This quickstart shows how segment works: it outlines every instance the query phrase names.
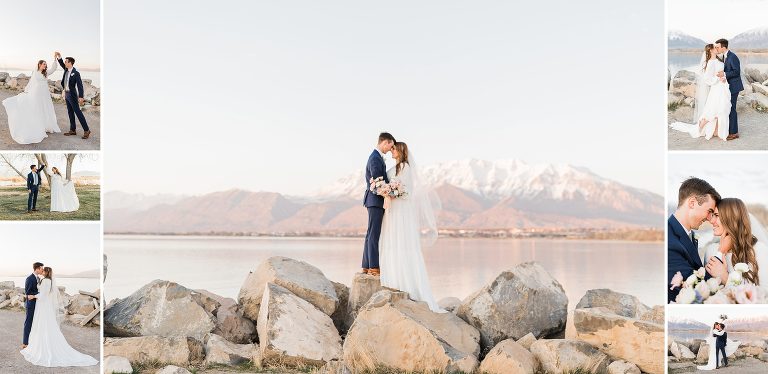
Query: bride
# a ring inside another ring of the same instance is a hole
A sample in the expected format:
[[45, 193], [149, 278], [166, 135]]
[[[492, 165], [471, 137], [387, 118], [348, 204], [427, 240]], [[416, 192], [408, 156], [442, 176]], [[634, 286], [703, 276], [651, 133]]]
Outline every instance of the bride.
[[379, 245], [380, 251], [381, 285], [387, 287], [407, 292], [413, 300], [426, 302], [431, 310], [437, 312], [445, 312], [437, 304], [433, 297], [421, 249], [421, 228], [427, 229], [427, 244], [432, 244], [437, 237], [436, 218], [435, 210], [439, 208], [439, 203], [434, 192], [422, 181], [406, 143], [396, 142], [391, 153], [397, 164], [386, 172], [390, 181], [401, 181], [407, 196], [386, 200], [389, 205], [384, 215]]
[[[713, 226], [713, 234], [719, 238], [719, 243], [713, 243], [706, 245], [705, 262], [714, 256], [722, 260], [727, 265], [728, 273], [732, 272], [735, 264], [746, 263], [751, 270], [743, 274], [744, 280], [757, 286], [768, 289], [768, 245], [765, 230], [753, 215], [749, 214], [746, 206], [743, 201], [737, 198], [723, 198], [715, 208]], [[722, 283], [726, 283], [726, 279], [721, 279]]]
[[[62, 132], [59, 128], [49, 90], [47, 77], [56, 71], [57, 63], [49, 65], [43, 60], [38, 60], [37, 68], [31, 75], [30, 79], [23, 92], [18, 95], [2, 100], [8, 116], [8, 125], [12, 139], [19, 144], [27, 144], [38, 143], [47, 137], [47, 133], [57, 133]], [[59, 58], [60, 54], [56, 51], [54, 58]]]
[[[719, 366], [717, 361], [716, 346], [716, 337], [712, 335], [721, 335], [723, 331], [716, 329], [720, 322], [715, 322], [712, 329], [709, 334], [709, 336], [705, 339], [708, 346], [708, 363], [704, 366], [697, 366], [697, 370], [714, 370]], [[735, 353], [741, 343], [740, 342], [728, 339], [726, 343], [725, 350], [726, 358], [734, 353]]]
[[50, 210], [53, 212], [71, 212], [79, 210], [79, 200], [75, 190], [74, 182], [70, 180], [66, 180], [61, 174], [57, 167], [52, 168], [53, 173], [50, 184], [51, 188], [51, 197]]
[[59, 290], [53, 277], [52, 267], [43, 267], [43, 277], [38, 285], [39, 293], [34, 297], [37, 299], [29, 341], [29, 345], [20, 352], [25, 359], [34, 365], [48, 367], [90, 366], [99, 364], [97, 360], [90, 356], [78, 352], [68, 344], [60, 329], [60, 324], [63, 319], [64, 308]]
[[700, 73], [697, 77], [695, 100], [695, 124], [676, 122], [670, 125], [673, 129], [688, 133], [695, 138], [703, 136], [708, 140], [715, 136], [725, 141], [728, 136], [728, 126], [731, 107], [729, 85], [725, 79], [717, 77], [717, 72], [724, 70], [724, 64], [716, 54], [713, 44], [706, 44]]

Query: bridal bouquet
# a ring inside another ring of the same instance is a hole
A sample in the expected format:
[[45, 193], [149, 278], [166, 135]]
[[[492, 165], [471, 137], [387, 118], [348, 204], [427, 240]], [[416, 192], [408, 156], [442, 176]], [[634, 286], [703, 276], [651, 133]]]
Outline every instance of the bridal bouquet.
[[378, 195], [387, 197], [396, 198], [403, 197], [407, 196], [407, 192], [403, 183], [398, 180], [394, 180], [387, 184], [381, 176], [376, 178], [371, 178], [369, 182], [370, 184], [370, 191]]
[[765, 291], [758, 287], [748, 282], [744, 282], [743, 273], [751, 271], [746, 263], [737, 263], [730, 274], [725, 286], [720, 285], [719, 279], [714, 278], [704, 281], [706, 270], [702, 267], [697, 270], [690, 276], [685, 281], [679, 271], [672, 278], [670, 291], [676, 288], [681, 288], [675, 302], [681, 304], [742, 304], [763, 303], [766, 298]]

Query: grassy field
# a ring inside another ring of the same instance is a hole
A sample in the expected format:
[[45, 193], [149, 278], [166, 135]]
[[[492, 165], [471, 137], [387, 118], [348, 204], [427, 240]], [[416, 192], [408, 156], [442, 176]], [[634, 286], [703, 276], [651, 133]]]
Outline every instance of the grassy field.
[[0, 187], [0, 220], [92, 220], [96, 221], [100, 219], [100, 186], [89, 185], [87, 186], [76, 186], [76, 190], [80, 203], [80, 208], [78, 211], [65, 213], [61, 212], [50, 212], [50, 191], [46, 186], [42, 188], [38, 195], [37, 206], [38, 211], [30, 214], [26, 214], [28, 194], [28, 190], [22, 186]]

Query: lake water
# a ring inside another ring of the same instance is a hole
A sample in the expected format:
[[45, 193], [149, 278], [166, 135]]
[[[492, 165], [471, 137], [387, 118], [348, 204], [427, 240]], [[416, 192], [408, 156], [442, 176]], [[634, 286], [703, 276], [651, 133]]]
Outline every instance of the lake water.
[[[98, 71], [80, 71], [82, 79], [89, 79], [92, 81], [92, 85], [97, 87], [101, 87], [100, 81], [101, 73]], [[33, 69], [27, 70], [12, 70], [4, 69], [0, 68], [0, 72], [7, 72], [12, 77], [16, 77], [20, 74], [23, 74], [28, 77], [32, 74]], [[57, 70], [53, 74], [53, 76], [49, 75], [49, 79], [56, 81], [61, 79], [63, 75], [61, 68], [57, 68]]]
[[[662, 243], [648, 243], [613, 241], [590, 241], [535, 239], [477, 239], [441, 238], [434, 246], [424, 251], [425, 258], [433, 291], [437, 299], [452, 296], [462, 299], [491, 281], [502, 271], [524, 262], [538, 261], [563, 285], [569, 299], [569, 309], [573, 309], [588, 289], [607, 288], [637, 296], [647, 305], [664, 305], [665, 299], [664, 247]], [[240, 288], [248, 273], [269, 257], [278, 255], [305, 261], [319, 268], [329, 279], [350, 285], [355, 272], [360, 270], [362, 238], [243, 238], [197, 237], [123, 236], [107, 235], [104, 241], [109, 266], [105, 287], [105, 300], [125, 297], [155, 279], [172, 280], [192, 289], [204, 289], [228, 297], [236, 298]]]
[[[669, 330], [668, 334], [673, 339], [677, 341], [691, 341], [697, 339], [705, 339], [709, 335], [707, 331], [674, 330]], [[735, 340], [742, 342], [748, 342], [764, 340], [768, 339], [768, 333], [764, 332], [732, 332], [728, 331], [728, 339]]]
[[[668, 54], [668, 65], [673, 78], [679, 70], [697, 71], [701, 58], [701, 52], [693, 52], [691, 53], [675, 51], [677, 52], [669, 51]], [[764, 53], [760, 54], [741, 52], [737, 52], [740, 61], [743, 69], [746, 64], [768, 64], [768, 54]]]
[[[59, 287], [63, 286], [66, 287], [65, 292], [70, 295], [76, 294], [80, 290], [92, 292], [100, 288], [100, 283], [98, 278], [68, 278], [60, 277], [55, 279]], [[26, 277], [13, 277], [0, 275], [0, 281], [13, 281], [16, 287], [23, 288]]]

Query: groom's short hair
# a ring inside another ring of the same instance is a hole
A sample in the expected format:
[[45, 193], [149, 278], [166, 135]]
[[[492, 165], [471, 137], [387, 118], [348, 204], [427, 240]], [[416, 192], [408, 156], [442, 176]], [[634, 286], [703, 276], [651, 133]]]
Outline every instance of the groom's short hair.
[[65, 57], [65, 60], [69, 62], [74, 65], [75, 63], [75, 59], [72, 57]]
[[33, 164], [34, 165], [30, 165], [30, 169], [33, 169], [37, 166]]
[[724, 323], [720, 323], [720, 325], [721, 329], [725, 329], [725, 327], [726, 327]]
[[44, 266], [44, 264], [40, 262], [35, 262], [33, 265], [33, 270], [37, 270], [39, 268]]
[[721, 38], [722, 39], [718, 39], [715, 43], [719, 44], [723, 47], [728, 48], [728, 40]]
[[379, 136], [378, 141], [379, 144], [386, 140], [388, 141], [390, 140], [394, 143], [396, 142], [395, 138], [390, 133], [386, 132], [382, 132]]
[[721, 197], [717, 191], [707, 182], [699, 178], [691, 177], [682, 183], [679, 189], [679, 196], [678, 207], [682, 206], [689, 197], [694, 196], [700, 205], [707, 201], [707, 195], [711, 196], [715, 201], [715, 204], [719, 204]]

